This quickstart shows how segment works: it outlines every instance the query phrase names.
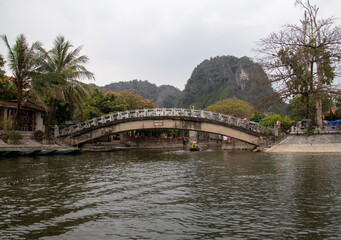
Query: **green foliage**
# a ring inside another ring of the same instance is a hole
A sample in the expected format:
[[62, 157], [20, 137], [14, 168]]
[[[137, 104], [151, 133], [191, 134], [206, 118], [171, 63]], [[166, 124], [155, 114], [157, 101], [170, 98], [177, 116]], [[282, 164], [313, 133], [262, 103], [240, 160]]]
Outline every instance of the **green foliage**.
[[249, 102], [259, 111], [264, 111], [273, 105], [265, 102], [264, 104], [264, 99], [276, 99], [277, 105], [283, 105], [283, 103], [274, 92], [270, 85], [265, 84], [268, 79], [266, 74], [260, 65], [253, 62], [250, 58], [246, 57], [239, 58], [232, 56], [219, 56], [204, 61], [195, 68], [190, 78], [187, 82], [186, 86], [183, 92], [183, 96], [179, 100], [179, 106], [187, 109], [190, 105], [194, 105], [198, 108], [204, 108], [217, 102], [220, 100], [230, 98], [237, 98]]
[[99, 108], [96, 108], [96, 107], [89, 104], [84, 106], [84, 118], [87, 119], [91, 119], [97, 117], [101, 117], [99, 116], [103, 115], [105, 114], [101, 112]]
[[[290, 115], [295, 121], [300, 121], [298, 120], [310, 118], [308, 112], [306, 100], [307, 99], [301, 96], [302, 95], [298, 95], [291, 99], [289, 103]], [[330, 96], [326, 95], [324, 95], [322, 99], [322, 108], [323, 112], [330, 110], [333, 104], [333, 101]], [[310, 111], [312, 111], [314, 115], [316, 114], [315, 99], [311, 96], [310, 95], [309, 101]]]
[[90, 97], [91, 88], [87, 85], [79, 81], [79, 79], [94, 79], [94, 74], [87, 70], [84, 65], [89, 61], [88, 57], [84, 55], [80, 55], [81, 47], [76, 48], [74, 49], [71, 43], [64, 38], [65, 37], [60, 35], [56, 37], [52, 50], [47, 51], [41, 47], [39, 49], [40, 58], [39, 67], [39, 74], [36, 74], [32, 80], [32, 85], [35, 93], [39, 96], [40, 100], [44, 105], [47, 110], [47, 120], [45, 124], [47, 127], [48, 134], [55, 122], [61, 121], [55, 118], [58, 101], [62, 101], [68, 104], [71, 116], [75, 118], [75, 113], [78, 113], [81, 119], [84, 119], [82, 106], [82, 102]]
[[141, 96], [137, 95], [130, 91], [123, 91], [119, 93], [116, 93], [116, 97], [115, 102], [114, 102], [118, 109], [118, 111], [122, 111], [140, 109], [149, 109], [154, 108], [156, 107], [153, 102], [152, 100], [147, 99], [143, 99]]
[[265, 116], [264, 114], [257, 111], [256, 112], [255, 111], [250, 119], [252, 121], [256, 122], [260, 122]]
[[14, 122], [10, 119], [5, 120], [1, 121], [0, 122], [0, 129], [4, 130], [5, 129], [10, 129], [10, 128], [13, 123]]
[[10, 132], [6, 132], [2, 137], [3, 141], [7, 143], [19, 144], [21, 139], [22, 139], [22, 134], [21, 136], [20, 132], [12, 131], [8, 131]]
[[14, 121], [14, 128], [18, 130], [20, 123], [19, 115], [20, 115], [21, 104], [28, 98], [30, 86], [30, 82], [34, 73], [37, 69], [37, 65], [39, 61], [39, 54], [37, 54], [37, 49], [42, 45], [38, 42], [34, 42], [30, 47], [26, 38], [22, 33], [17, 38], [14, 45], [11, 47], [9, 43], [6, 35], [2, 35], [1, 38], [5, 44], [7, 48], [8, 52], [8, 64], [9, 68], [12, 72], [13, 77], [11, 79], [14, 85], [16, 97], [18, 101], [17, 110], [15, 114]]
[[340, 88], [336, 85], [331, 85], [336, 75], [336, 67], [340, 64], [341, 54], [339, 50], [341, 46], [341, 27], [336, 25], [335, 18], [319, 19], [318, 15], [319, 11], [319, 7], [311, 4], [309, 0], [305, 1], [295, 1], [301, 6], [304, 11], [304, 15], [297, 25], [289, 24], [284, 27], [277, 33], [272, 33], [267, 37], [262, 39], [258, 42], [259, 48], [256, 50], [261, 63], [267, 68], [271, 82], [276, 84], [282, 97], [290, 99], [299, 96], [304, 104], [304, 111], [300, 110], [299, 101], [292, 101], [292, 116], [296, 119], [305, 118], [316, 119], [318, 125], [322, 125], [323, 109], [323, 99], [325, 95], [339, 95]]
[[265, 135], [270, 136], [274, 136], [274, 132], [270, 129], [266, 129], [264, 133]]
[[306, 103], [305, 98], [304, 98], [301, 96], [296, 96], [292, 99], [291, 99], [289, 103], [290, 115], [295, 121], [298, 121], [302, 119], [306, 119], [309, 118], [308, 113], [306, 107]]
[[90, 101], [86, 101], [83, 105], [85, 118], [88, 119], [96, 117], [114, 112], [130, 110], [141, 109], [150, 109], [156, 107], [154, 103], [150, 100], [144, 99], [140, 96], [130, 91], [123, 91], [119, 93], [108, 92], [106, 93], [101, 92], [98, 88], [93, 91], [92, 97]]
[[16, 95], [15, 86], [12, 81], [7, 80], [9, 79], [4, 78], [2, 79], [0, 79], [0, 100], [9, 101], [16, 99]]
[[175, 106], [176, 104], [175, 100], [177, 99], [172, 95], [168, 94], [170, 95], [166, 95], [162, 101], [161, 106], [167, 108], [171, 108]]
[[3, 80], [5, 77], [5, 71], [4, 69], [5, 61], [2, 55], [0, 53], [0, 80]]
[[169, 108], [175, 107], [180, 96], [182, 92], [178, 89], [172, 86], [168, 85], [157, 86], [147, 81], [135, 80], [125, 82], [118, 82], [109, 84], [102, 87], [97, 87], [96, 85], [92, 85], [92, 87], [96, 87], [105, 92], [114, 92], [118, 93], [126, 90], [132, 92], [137, 95], [140, 95], [144, 99], [151, 99], [154, 103], [160, 107], [164, 107]]
[[54, 119], [52, 124], [54, 125], [63, 126], [64, 123], [67, 121], [73, 120], [72, 119], [70, 108], [70, 104], [62, 101], [57, 101], [55, 113]]
[[292, 124], [292, 123], [289, 117], [282, 117], [281, 115], [273, 113], [269, 114], [259, 122], [260, 125], [268, 127], [272, 127], [276, 125], [278, 120], [279, 121], [281, 122], [281, 128], [285, 130], [289, 129]]
[[251, 119], [250, 118], [254, 112], [254, 109], [248, 102], [234, 98], [228, 98], [230, 99], [226, 99], [219, 101], [216, 103], [207, 107], [208, 112], [209, 111], [216, 112], [234, 116], [236, 117], [245, 118]]
[[306, 129], [304, 133], [304, 135], [309, 136], [315, 135], [314, 128], [314, 127], [309, 125]]
[[94, 89], [91, 95], [91, 100], [89, 101], [85, 101], [85, 104], [83, 104], [84, 114], [85, 119], [89, 119], [117, 111], [117, 107], [114, 103], [116, 96], [115, 94], [111, 93], [104, 94], [103, 92], [98, 89]]

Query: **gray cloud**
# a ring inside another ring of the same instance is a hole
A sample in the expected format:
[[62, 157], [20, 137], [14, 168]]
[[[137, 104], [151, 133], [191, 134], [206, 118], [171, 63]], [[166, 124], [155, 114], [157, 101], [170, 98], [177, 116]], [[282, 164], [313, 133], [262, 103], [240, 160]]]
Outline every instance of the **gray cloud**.
[[[90, 62], [87, 66], [89, 70], [96, 74], [96, 84], [101, 85], [119, 81], [128, 81], [134, 79], [148, 80], [158, 85], [165, 84], [171, 84], [183, 89], [194, 68], [205, 59], [219, 55], [253, 56], [252, 50], [257, 40], [279, 30], [281, 26], [290, 23], [298, 23], [303, 13], [302, 9], [296, 6], [294, 0], [242, 0], [238, 1], [226, 0], [137, 0], [92, 1], [76, 0], [71, 1], [63, 0], [57, 1], [35, 0], [0, 0], [3, 21], [0, 22], [1, 34], [6, 34], [12, 45], [17, 35], [24, 33], [30, 42], [39, 40], [48, 48], [52, 46], [53, 41], [58, 34], [62, 34], [76, 46], [83, 45], [82, 54], [88, 55]], [[320, 6], [321, 17], [341, 17], [341, 0], [314, 0], [310, 1]], [[0, 53], [7, 55], [4, 44], [0, 43]]]

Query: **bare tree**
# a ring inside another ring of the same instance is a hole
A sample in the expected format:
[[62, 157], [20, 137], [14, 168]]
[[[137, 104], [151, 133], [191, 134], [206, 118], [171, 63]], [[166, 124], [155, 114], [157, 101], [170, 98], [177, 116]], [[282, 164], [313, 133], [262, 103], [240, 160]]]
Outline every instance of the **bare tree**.
[[[341, 48], [341, 28], [335, 25], [335, 17], [318, 20], [318, 14], [319, 8], [310, 4], [309, 0], [304, 3], [299, 0], [295, 2], [305, 10], [304, 17], [298, 25], [286, 25], [279, 32], [270, 34], [268, 37], [262, 39], [257, 43], [258, 47], [255, 51], [258, 53], [257, 59], [267, 72], [270, 80], [282, 98], [290, 99], [295, 96], [302, 96], [305, 100], [307, 113], [313, 122], [316, 117], [318, 125], [322, 126], [322, 97], [326, 94], [340, 94], [340, 83], [335, 83], [335, 79], [340, 76]], [[312, 96], [315, 102], [316, 114], [314, 108], [309, 100]]]

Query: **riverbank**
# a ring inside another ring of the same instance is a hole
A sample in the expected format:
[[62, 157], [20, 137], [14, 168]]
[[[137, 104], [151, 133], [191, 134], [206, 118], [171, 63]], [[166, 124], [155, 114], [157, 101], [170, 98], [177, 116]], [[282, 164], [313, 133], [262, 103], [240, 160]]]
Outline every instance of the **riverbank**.
[[309, 136], [299, 135], [291, 135], [272, 147], [264, 150], [264, 152], [273, 153], [316, 153], [337, 154], [341, 154], [341, 134], [322, 134], [318, 135]]
[[22, 138], [18, 144], [14, 144], [6, 143], [2, 140], [0, 138], [0, 149], [10, 148], [19, 149], [26, 148], [24, 149], [31, 148], [29, 149], [48, 150], [69, 149], [78, 149], [68, 145], [61, 145], [54, 143], [41, 143], [32, 139], [28, 138]]
[[29, 138], [25, 138], [20, 140], [18, 144], [7, 143], [0, 139], [0, 157], [24, 156], [43, 155], [51, 155], [72, 154], [81, 152], [81, 149], [66, 145], [60, 145], [55, 143], [47, 144], [41, 143]]
[[[337, 154], [341, 154], [341, 134], [322, 134], [318, 135], [309, 136], [299, 135], [291, 135], [285, 138], [285, 139], [269, 148], [263, 149], [262, 152], [273, 153], [316, 153]], [[5, 149], [24, 150], [50, 150], [61, 151], [65, 150], [66, 152], [72, 150], [76, 151], [80, 149], [68, 145], [62, 144], [61, 145], [54, 143], [49, 144], [45, 143], [41, 143], [29, 138], [26, 138], [21, 140], [20, 144], [8, 144], [0, 139], [0, 151]], [[106, 144], [111, 146], [85, 146], [88, 151], [97, 151], [101, 152], [119, 150], [124, 150], [129, 149], [136, 148], [136, 146], [132, 147], [122, 146], [115, 146], [111, 144]], [[144, 149], [152, 149], [148, 144], [149, 148], [145, 147]], [[181, 146], [173, 146], [176, 147], [183, 148], [182, 144]], [[163, 148], [166, 146], [163, 145], [158, 148]], [[234, 150], [238, 150], [237, 148], [233, 148]], [[108, 147], [110, 148], [108, 151]]]

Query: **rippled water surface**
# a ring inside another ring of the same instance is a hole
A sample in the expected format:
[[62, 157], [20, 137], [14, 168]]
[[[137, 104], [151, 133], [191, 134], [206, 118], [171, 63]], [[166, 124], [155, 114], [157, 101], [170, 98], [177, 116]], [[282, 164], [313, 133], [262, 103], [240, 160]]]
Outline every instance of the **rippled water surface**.
[[341, 156], [333, 155], [271, 155], [262, 153], [236, 152], [214, 150], [199, 152], [171, 151], [137, 151], [106, 153], [88, 153], [75, 156], [63, 156], [8, 158], [0, 160], [0, 239], [341, 239]]

